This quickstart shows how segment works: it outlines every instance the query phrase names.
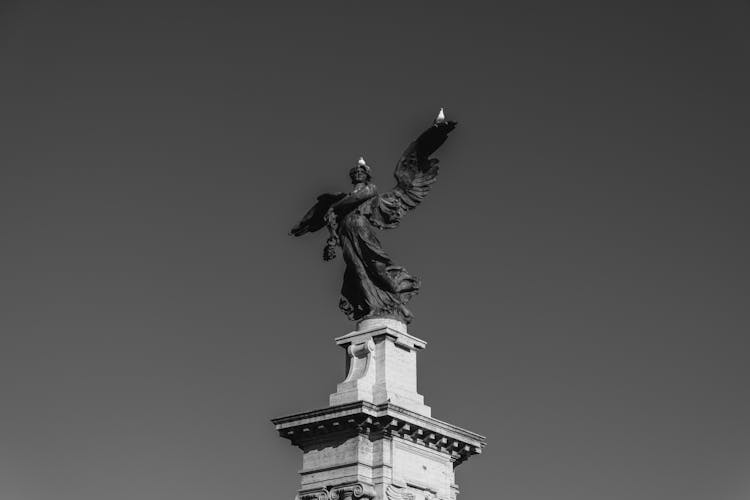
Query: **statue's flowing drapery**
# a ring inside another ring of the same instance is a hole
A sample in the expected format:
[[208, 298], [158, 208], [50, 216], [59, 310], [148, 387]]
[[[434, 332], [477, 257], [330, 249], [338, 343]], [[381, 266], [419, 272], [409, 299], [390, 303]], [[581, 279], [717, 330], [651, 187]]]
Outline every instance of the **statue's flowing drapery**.
[[363, 200], [345, 213], [338, 215], [338, 236], [346, 266], [341, 292], [340, 307], [350, 319], [357, 320], [372, 315], [392, 317], [409, 321], [412, 313], [404, 306], [419, 290], [419, 280], [408, 274], [404, 268], [396, 265], [383, 249], [370, 221], [372, 201], [376, 195], [375, 185], [369, 184], [360, 189], [360, 193], [353, 193]]

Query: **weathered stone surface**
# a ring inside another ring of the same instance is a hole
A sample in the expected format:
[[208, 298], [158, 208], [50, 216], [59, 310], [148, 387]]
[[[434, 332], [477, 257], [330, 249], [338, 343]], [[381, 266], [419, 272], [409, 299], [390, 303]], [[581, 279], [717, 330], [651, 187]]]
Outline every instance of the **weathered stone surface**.
[[426, 347], [426, 342], [408, 334], [404, 323], [394, 320], [373, 319], [361, 322], [357, 330], [336, 339], [337, 344], [346, 348], [348, 375], [330, 398], [331, 407], [274, 419], [276, 430], [303, 451], [299, 500], [352, 500], [362, 498], [382, 500], [455, 500], [458, 492], [454, 474], [455, 468], [473, 455], [481, 452], [486, 443], [482, 436], [431, 417], [429, 408], [417, 392], [416, 367], [416, 352]]
[[379, 499], [392, 498], [387, 496], [387, 488], [392, 485], [391, 494], [411, 493], [415, 500], [427, 499], [454, 500], [458, 491], [454, 477], [454, 468], [475, 454], [480, 454], [485, 443], [482, 436], [430, 417], [418, 414], [392, 404], [375, 405], [367, 402], [357, 402], [275, 419], [274, 423], [280, 435], [288, 439], [303, 451], [302, 482], [300, 493], [328, 490], [338, 485], [357, 482], [371, 486]]
[[347, 353], [347, 378], [337, 386], [337, 392], [330, 396], [329, 402], [332, 406], [359, 401], [366, 401], [376, 404], [391, 403], [427, 416], [431, 414], [430, 407], [424, 404], [424, 398], [417, 391], [417, 351], [426, 347], [426, 342], [408, 334], [404, 323], [391, 319], [372, 319], [360, 323], [357, 330], [336, 339], [337, 344], [345, 348]]

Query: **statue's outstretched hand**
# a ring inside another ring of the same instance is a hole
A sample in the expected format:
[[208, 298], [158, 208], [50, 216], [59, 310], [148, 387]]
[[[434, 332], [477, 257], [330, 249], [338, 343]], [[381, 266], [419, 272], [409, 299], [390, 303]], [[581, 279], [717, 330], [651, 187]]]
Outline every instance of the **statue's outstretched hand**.
[[324, 217], [325, 222], [328, 227], [331, 228], [335, 229], [337, 226], [336, 214], [333, 208], [329, 208]]

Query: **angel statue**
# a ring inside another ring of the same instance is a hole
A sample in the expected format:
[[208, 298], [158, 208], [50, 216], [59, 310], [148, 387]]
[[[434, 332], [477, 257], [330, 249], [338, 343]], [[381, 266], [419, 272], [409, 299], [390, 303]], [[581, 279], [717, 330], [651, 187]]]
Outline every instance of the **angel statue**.
[[409, 274], [404, 267], [396, 265], [384, 250], [374, 229], [389, 229], [397, 227], [405, 213], [419, 205], [428, 193], [438, 174], [438, 160], [430, 157], [445, 141], [448, 135], [456, 126], [456, 122], [446, 120], [442, 108], [431, 126], [406, 148], [395, 168], [396, 187], [380, 195], [372, 180], [371, 169], [362, 157], [348, 173], [354, 188], [348, 193], [326, 193], [318, 196], [316, 203], [291, 231], [292, 235], [299, 236], [327, 227], [329, 234], [323, 256], [325, 261], [336, 257], [336, 247], [340, 247], [346, 264], [339, 306], [349, 319], [356, 321], [372, 317], [388, 317], [409, 323], [413, 315], [405, 306], [411, 298], [419, 292], [420, 280]]

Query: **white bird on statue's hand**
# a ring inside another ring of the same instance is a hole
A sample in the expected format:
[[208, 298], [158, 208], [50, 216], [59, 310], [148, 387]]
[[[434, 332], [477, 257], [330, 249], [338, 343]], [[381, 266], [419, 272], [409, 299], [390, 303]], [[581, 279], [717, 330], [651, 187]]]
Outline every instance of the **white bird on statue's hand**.
[[441, 107], [439, 112], [435, 120], [435, 123], [442, 123], [446, 121], [446, 118], [444, 113], [444, 109]]

